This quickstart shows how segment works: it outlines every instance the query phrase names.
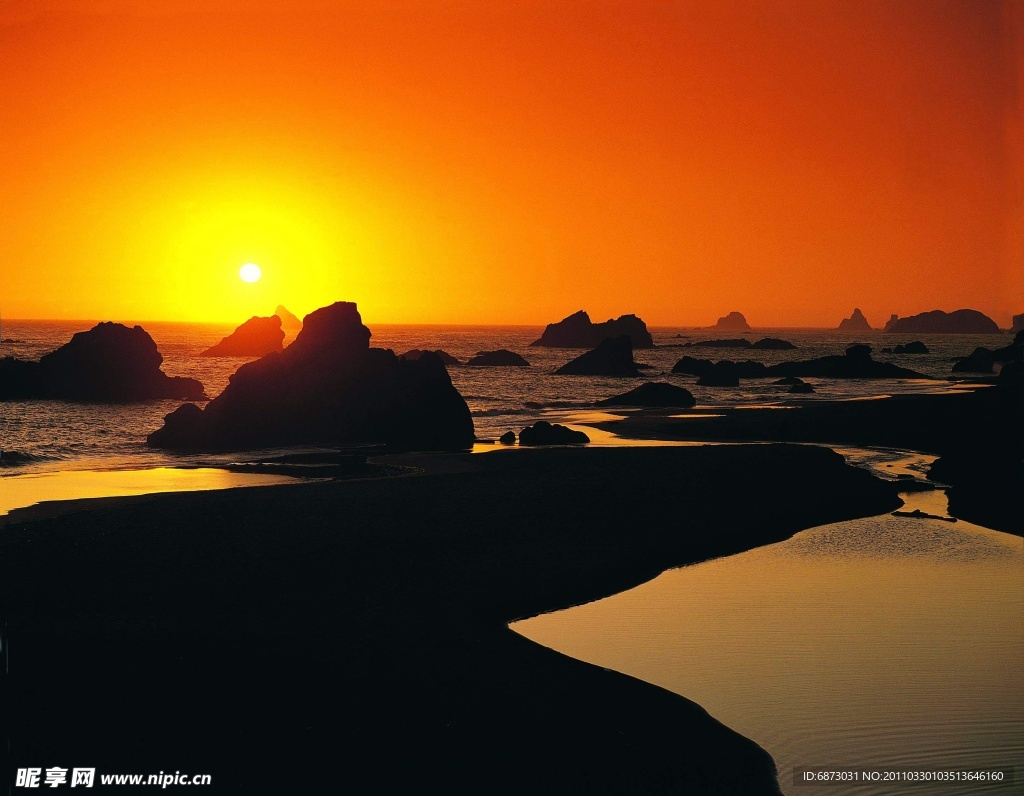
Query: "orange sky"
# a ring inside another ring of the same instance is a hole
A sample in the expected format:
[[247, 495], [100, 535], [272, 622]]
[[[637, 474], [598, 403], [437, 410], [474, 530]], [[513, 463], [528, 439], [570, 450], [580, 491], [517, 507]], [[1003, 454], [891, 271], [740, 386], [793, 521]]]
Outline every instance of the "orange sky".
[[[1005, 327], [1024, 307], [1023, 114], [1024, 2], [989, 0], [556, 1], [98, 0], [0, 0], [0, 311], [4, 317], [239, 321], [283, 303], [299, 315], [335, 300], [356, 300], [367, 322], [546, 323], [584, 307], [597, 319], [634, 311], [653, 325], [710, 324], [730, 310], [741, 310], [754, 326], [833, 326], [859, 305], [872, 323], [929, 309], [979, 308]], [[263, 266], [264, 278], [253, 286], [240, 282], [237, 268], [248, 260]]]

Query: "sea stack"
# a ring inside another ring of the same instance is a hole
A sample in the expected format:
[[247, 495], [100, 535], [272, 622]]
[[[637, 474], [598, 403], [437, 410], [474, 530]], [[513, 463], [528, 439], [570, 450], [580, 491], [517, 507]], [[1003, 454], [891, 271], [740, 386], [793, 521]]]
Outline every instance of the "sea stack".
[[201, 353], [203, 357], [258, 357], [282, 350], [285, 335], [282, 329], [282, 320], [278, 315], [266, 317], [253, 317], [236, 328], [234, 332], [223, 339], [217, 344]]
[[282, 305], [278, 305], [273, 314], [281, 320], [281, 328], [286, 331], [297, 331], [302, 328], [302, 321]]
[[733, 311], [724, 316], [719, 318], [715, 325], [709, 328], [726, 331], [750, 331], [750, 327], [742, 313], [737, 311]]
[[655, 346], [644, 321], [635, 315], [629, 314], [602, 323], [594, 324], [587, 313], [581, 310], [556, 323], [548, 325], [539, 339], [529, 345], [534, 346], [576, 348], [594, 348], [607, 338], [626, 336], [630, 339], [632, 348], [650, 348]]
[[862, 312], [859, 308], [855, 308], [851, 316], [841, 321], [838, 327], [838, 331], [851, 332], [857, 332], [870, 331], [871, 327]]
[[630, 338], [624, 335], [619, 337], [605, 339], [594, 349], [572, 360], [555, 371], [559, 375], [576, 375], [621, 377], [640, 376], [639, 370], [633, 359]]
[[0, 358], [0, 400], [46, 399], [76, 401], [131, 402], [158, 399], [201, 400], [206, 398], [202, 384], [196, 379], [166, 376], [161, 369], [163, 359], [150, 335], [140, 325], [130, 328], [119, 323], [103, 322], [88, 331], [76, 333], [69, 342], [35, 362], [19, 360], [12, 357]]
[[473, 422], [467, 404], [452, 384], [442, 360], [428, 351], [415, 361], [402, 359], [389, 350], [369, 348], [370, 331], [362, 324], [355, 303], [339, 302], [306, 315], [302, 329], [291, 346], [240, 367], [231, 377], [227, 388], [203, 410], [189, 403], [166, 416], [164, 426], [147, 437], [149, 446], [185, 450], [236, 450], [299, 444], [385, 444], [396, 448], [425, 450], [469, 448], [474, 440]]

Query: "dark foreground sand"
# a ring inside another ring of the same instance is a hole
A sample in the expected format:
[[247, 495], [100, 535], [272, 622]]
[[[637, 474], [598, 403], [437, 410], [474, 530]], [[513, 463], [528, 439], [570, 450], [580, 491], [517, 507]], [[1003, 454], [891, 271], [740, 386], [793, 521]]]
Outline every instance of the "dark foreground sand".
[[811, 526], [889, 511], [901, 505], [891, 488], [825, 449], [782, 445], [689, 448], [517, 450], [486, 455], [403, 457], [424, 467], [421, 475], [134, 498], [55, 517], [10, 524], [0, 531], [3, 607], [10, 644], [3, 712], [14, 766], [95, 766], [100, 773], [210, 772], [214, 785], [204, 793], [416, 793], [434, 786], [447, 793], [778, 793], [773, 763], [761, 748], [715, 721], [692, 702], [648, 684], [562, 656], [508, 631], [508, 621], [614, 593], [676, 566], [775, 542]]

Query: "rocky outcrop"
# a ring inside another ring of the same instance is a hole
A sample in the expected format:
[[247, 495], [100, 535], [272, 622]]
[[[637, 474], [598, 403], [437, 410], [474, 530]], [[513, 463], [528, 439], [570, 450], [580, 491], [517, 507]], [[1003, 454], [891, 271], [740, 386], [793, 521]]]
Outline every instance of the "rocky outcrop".
[[671, 372], [699, 376], [698, 384], [710, 386], [737, 386], [733, 379], [764, 378], [775, 376], [829, 378], [929, 378], [918, 372], [889, 363], [876, 361], [871, 358], [871, 347], [864, 344], [855, 344], [847, 349], [844, 356], [827, 356], [809, 360], [785, 362], [769, 366], [753, 361], [732, 362], [724, 360], [714, 364], [711, 360], [682, 357], [673, 367]]
[[1019, 314], [1012, 317], [1011, 333], [1016, 333], [1024, 330], [1024, 314]]
[[967, 357], [958, 359], [952, 367], [952, 372], [967, 372], [992, 373], [996, 363], [1004, 364], [1019, 361], [1024, 357], [1024, 330], [1016, 334], [1013, 343], [995, 350], [984, 347], [978, 347]]
[[751, 348], [755, 350], [791, 350], [797, 347], [790, 342], [779, 338], [763, 338], [752, 344]]
[[88, 331], [75, 334], [69, 342], [41, 358], [38, 362], [18, 360], [12, 357], [0, 359], [0, 400], [45, 399], [77, 401], [130, 402], [158, 399], [204, 400], [206, 396], [202, 384], [194, 379], [168, 376], [160, 369], [163, 359], [150, 335], [140, 325], [130, 328], [119, 323], [103, 322]]
[[402, 359], [415, 361], [420, 359], [423, 354], [430, 353], [438, 357], [445, 365], [450, 367], [455, 366], [459, 366], [462, 364], [460, 360], [444, 351], [439, 349], [437, 350], [429, 351], [418, 349], [413, 349], [401, 355]]
[[904, 354], [926, 354], [930, 353], [926, 345], [920, 341], [915, 341], [905, 344], [899, 344], [891, 348], [883, 348], [881, 353]]
[[484, 351], [480, 352], [466, 362], [466, 367], [481, 367], [485, 366], [500, 367], [529, 367], [530, 363], [521, 356], [511, 351], [504, 349], [493, 351]]
[[474, 440], [473, 422], [467, 404], [452, 384], [442, 360], [428, 352], [415, 361], [399, 359], [392, 351], [369, 347], [370, 331], [362, 324], [355, 303], [339, 302], [306, 315], [302, 331], [288, 348], [243, 365], [233, 374], [226, 389], [203, 410], [188, 403], [166, 417], [164, 426], [150, 435], [147, 441], [150, 446], [186, 450], [248, 449], [298, 444], [348, 444], [381, 443], [400, 449], [457, 449], [470, 447]]
[[871, 331], [871, 327], [863, 314], [859, 308], [855, 308], [851, 316], [841, 321], [838, 327], [838, 331], [851, 332]]
[[632, 390], [597, 402], [599, 406], [663, 407], [691, 407], [695, 405], [695, 400], [693, 394], [684, 388], [664, 382], [648, 382]]
[[639, 376], [640, 373], [633, 359], [631, 342], [628, 336], [623, 336], [605, 339], [594, 349], [572, 360], [555, 371], [558, 375], [577, 375], [622, 377]]
[[962, 309], [949, 313], [939, 310], [935, 310], [904, 318], [893, 315], [883, 331], [895, 333], [926, 334], [936, 333], [953, 334], [997, 334], [1001, 332], [993, 320], [979, 311], [968, 309]]
[[740, 312], [734, 311], [720, 318], [712, 328], [721, 330], [736, 331], [750, 331], [750, 327], [745, 318]]
[[552, 424], [544, 420], [536, 422], [533, 426], [523, 428], [519, 433], [519, 445], [526, 446], [558, 445], [573, 444], [585, 444], [590, 442], [589, 437], [584, 433], [559, 424]]
[[199, 356], [212, 357], [258, 357], [282, 350], [285, 335], [282, 329], [282, 319], [276, 315], [268, 317], [253, 317], [236, 328], [234, 332], [223, 339], [217, 344], [202, 352]]
[[299, 331], [302, 327], [302, 321], [296, 316], [281, 305], [278, 305], [273, 314], [281, 320], [281, 328], [287, 331]]
[[503, 445], [514, 445], [516, 441], [516, 435], [513, 431], [509, 431], [502, 434], [499, 438], [499, 443]]
[[581, 310], [556, 323], [549, 324], [540, 338], [532, 343], [531, 346], [578, 348], [594, 348], [607, 338], [625, 336], [629, 337], [633, 348], [654, 348], [653, 340], [643, 320], [633, 314], [623, 315], [618, 318], [595, 324], [586, 312]]

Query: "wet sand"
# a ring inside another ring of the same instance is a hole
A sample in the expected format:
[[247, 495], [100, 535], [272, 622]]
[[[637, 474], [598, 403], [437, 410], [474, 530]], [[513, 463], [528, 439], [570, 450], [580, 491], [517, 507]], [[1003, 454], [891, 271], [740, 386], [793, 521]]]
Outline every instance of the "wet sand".
[[653, 793], [778, 793], [770, 756], [686, 699], [623, 675], [579, 662], [521, 638], [506, 627], [512, 620], [593, 600], [651, 579], [663, 570], [780, 541], [805, 528], [890, 511], [901, 504], [892, 488], [824, 449], [779, 445], [517, 451], [486, 455], [397, 456], [388, 463], [417, 469], [407, 476], [130, 498], [56, 517], [11, 523], [0, 534], [2, 593], [9, 645], [5, 721], [15, 766], [94, 766], [103, 773], [176, 771], [213, 774], [213, 793], [406, 792], [436, 786], [448, 792]]

